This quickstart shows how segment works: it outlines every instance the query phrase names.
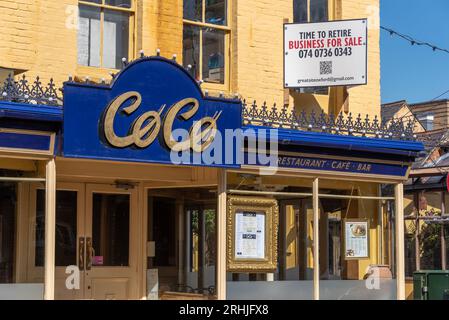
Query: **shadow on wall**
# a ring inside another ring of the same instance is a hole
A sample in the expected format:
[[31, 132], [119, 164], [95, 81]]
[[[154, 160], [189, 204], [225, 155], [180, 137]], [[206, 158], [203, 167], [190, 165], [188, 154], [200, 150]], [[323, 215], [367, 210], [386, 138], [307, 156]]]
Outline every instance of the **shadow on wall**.
[[304, 111], [307, 114], [314, 112], [319, 115], [323, 111], [327, 114], [332, 113], [336, 115], [337, 114], [344, 111], [345, 103], [349, 103], [345, 98], [345, 89], [341, 87], [328, 88], [328, 94], [300, 93], [292, 90], [291, 93], [296, 112], [300, 112]]

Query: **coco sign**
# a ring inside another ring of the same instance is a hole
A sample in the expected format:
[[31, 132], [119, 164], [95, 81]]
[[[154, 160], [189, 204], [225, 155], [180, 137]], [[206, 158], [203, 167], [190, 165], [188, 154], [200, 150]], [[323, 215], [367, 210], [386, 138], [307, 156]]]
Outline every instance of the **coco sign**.
[[[175, 103], [169, 108], [163, 121], [161, 116], [166, 106], [162, 105], [158, 111], [148, 111], [139, 116], [136, 120], [130, 127], [126, 136], [118, 136], [115, 131], [114, 124], [118, 111], [127, 100], [133, 99], [131, 105], [123, 109], [123, 113], [128, 116], [132, 114], [140, 107], [142, 99], [138, 92], [133, 91], [121, 95], [112, 101], [110, 105], [106, 108], [105, 119], [103, 124], [105, 137], [111, 145], [120, 148], [125, 148], [133, 145], [139, 148], [145, 148], [152, 144], [158, 135], [162, 127], [163, 138], [164, 144], [173, 151], [186, 151], [190, 149], [196, 152], [202, 152], [213, 142], [217, 131], [217, 122], [222, 112], [217, 113], [212, 117], [205, 117], [194, 123], [189, 131], [191, 132], [186, 139], [182, 141], [177, 141], [172, 135], [174, 124], [174, 120], [178, 117], [185, 121], [189, 120], [197, 113], [199, 106], [199, 101], [194, 98], [187, 98]], [[181, 109], [191, 106], [192, 107], [187, 111], [180, 113]]]
[[[170, 152], [191, 152], [191, 157], [210, 148], [219, 133], [224, 137], [224, 130], [241, 128], [241, 102], [237, 100], [229, 100], [204, 97], [195, 80], [181, 67], [172, 61], [159, 57], [140, 59], [127, 66], [116, 78], [111, 86], [97, 86], [69, 82], [64, 85], [64, 135], [63, 156], [69, 157], [124, 161], [159, 163], [171, 163]], [[215, 166], [226, 167], [239, 167], [223, 160]], [[173, 133], [179, 130], [185, 132], [184, 136], [180, 139]], [[204, 165], [187, 161], [186, 165]]]

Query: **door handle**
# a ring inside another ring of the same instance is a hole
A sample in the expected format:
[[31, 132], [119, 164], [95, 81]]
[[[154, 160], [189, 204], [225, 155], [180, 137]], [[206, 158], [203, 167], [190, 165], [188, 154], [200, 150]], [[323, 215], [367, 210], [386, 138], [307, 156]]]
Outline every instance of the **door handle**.
[[79, 240], [78, 266], [80, 271], [83, 271], [85, 267], [85, 246], [85, 241], [84, 237], [80, 237]]
[[87, 237], [86, 240], [86, 247], [87, 251], [86, 258], [86, 270], [91, 270], [92, 266], [93, 250], [92, 243], [92, 239], [91, 237]]

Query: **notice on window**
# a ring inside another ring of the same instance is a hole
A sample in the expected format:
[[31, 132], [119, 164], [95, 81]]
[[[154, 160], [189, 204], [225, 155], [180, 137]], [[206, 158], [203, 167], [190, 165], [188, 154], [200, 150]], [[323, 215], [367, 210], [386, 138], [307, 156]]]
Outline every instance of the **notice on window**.
[[367, 83], [367, 19], [353, 20], [313, 23], [284, 24], [284, 87], [289, 88], [304, 88], [330, 86], [362, 85]]
[[265, 214], [254, 212], [237, 212], [235, 218], [235, 259], [265, 259]]
[[368, 252], [368, 222], [364, 221], [345, 221], [345, 259], [360, 259], [369, 257]]

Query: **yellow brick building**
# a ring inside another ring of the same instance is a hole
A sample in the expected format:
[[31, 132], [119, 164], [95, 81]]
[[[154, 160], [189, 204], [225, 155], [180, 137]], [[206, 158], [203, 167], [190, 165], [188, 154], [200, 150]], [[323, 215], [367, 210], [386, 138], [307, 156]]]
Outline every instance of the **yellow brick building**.
[[[202, 87], [216, 93], [222, 91], [229, 94], [238, 93], [247, 100], [279, 105], [288, 104], [302, 110], [310, 110], [338, 113], [342, 111], [371, 116], [380, 114], [380, 61], [379, 38], [379, 0], [351, 0], [303, 1], [309, 14], [308, 21], [312, 21], [314, 8], [325, 7], [325, 18], [319, 17], [320, 21], [365, 18], [369, 19], [368, 62], [368, 85], [349, 88], [331, 88], [324, 94], [301, 94], [283, 90], [283, 22], [294, 22], [294, 0], [228, 0], [226, 9], [226, 23], [212, 26], [222, 30], [225, 38], [223, 52], [225, 59], [224, 84], [220, 85], [205, 82]], [[89, 1], [65, 0], [0, 0], [0, 67], [3, 77], [12, 70], [17, 76], [25, 72], [30, 78], [39, 75], [44, 83], [53, 77], [59, 87], [71, 75], [80, 79], [87, 77], [94, 81], [110, 80], [110, 72], [116, 72], [115, 68], [86, 67], [78, 62], [79, 3], [85, 9]], [[183, 63], [183, 26], [199, 25], [198, 19], [192, 22], [184, 16], [183, 0], [135, 0], [122, 2], [130, 5], [120, 7], [110, 7], [98, 5], [102, 1], [90, 1], [93, 9], [99, 12], [112, 12], [116, 10], [129, 18], [128, 60], [134, 60], [142, 49], [147, 55], [154, 55], [159, 48], [162, 56], [169, 57], [176, 53], [178, 62]]]
[[[275, 167], [280, 170], [271, 176], [261, 175], [262, 165], [246, 163], [231, 166], [177, 164], [166, 159], [173, 149], [170, 141], [175, 121], [179, 128], [204, 111], [204, 118], [196, 119], [190, 128], [187, 149], [203, 154], [192, 146], [197, 119], [216, 126], [220, 117], [220, 130], [247, 128], [259, 134], [267, 124], [261, 115], [260, 126], [241, 114], [251, 109], [240, 102], [245, 99], [249, 105], [256, 99], [259, 106], [266, 101], [268, 109], [275, 104], [298, 112], [380, 116], [379, 0], [0, 0], [0, 81], [16, 88], [8, 75], [12, 73], [17, 81], [26, 74], [31, 89], [36, 75], [44, 85], [53, 79], [57, 87], [64, 87], [64, 100], [57, 103], [43, 91], [35, 102], [26, 92], [0, 92], [0, 190], [8, 196], [0, 202], [0, 209], [16, 206], [16, 210], [3, 210], [18, 224], [6, 229], [0, 210], [0, 231], [6, 230], [13, 244], [3, 250], [9, 265], [0, 270], [0, 282], [42, 284], [45, 299], [150, 299], [167, 298], [219, 299], [245, 297], [245, 289], [264, 296], [282, 290], [284, 297], [293, 294], [299, 299], [347, 298], [346, 292], [357, 292], [351, 298], [404, 299], [402, 228], [393, 222], [403, 214], [402, 182], [408, 178], [409, 167], [422, 145], [406, 140], [404, 128], [382, 132], [375, 125], [357, 129], [353, 123], [295, 125], [293, 121], [287, 129], [282, 123], [271, 123], [273, 130], [284, 135], [280, 140], [281, 152], [275, 160]], [[368, 18], [367, 86], [284, 89], [283, 24]], [[268, 259], [257, 258], [256, 265], [240, 269], [228, 268], [237, 254], [232, 228], [236, 223], [230, 217], [239, 215], [254, 223], [254, 217], [262, 220], [268, 236], [258, 245], [270, 253], [271, 265], [263, 268], [258, 265]], [[49, 147], [43, 151], [2, 147], [10, 135], [47, 137]], [[80, 267], [81, 289], [73, 290], [66, 285], [66, 265]], [[255, 205], [244, 209], [257, 212], [231, 212], [233, 201], [270, 206], [263, 218]], [[164, 81], [149, 79], [155, 70], [165, 70], [167, 74], [159, 74]], [[252, 155], [254, 152], [248, 145], [236, 151]], [[372, 275], [381, 274], [372, 284], [366, 284]], [[367, 288], [382, 282], [382, 291]], [[152, 98], [162, 102], [157, 113]], [[171, 82], [182, 83], [174, 89]], [[180, 114], [183, 107], [194, 106]], [[345, 238], [355, 237], [351, 244]]]

